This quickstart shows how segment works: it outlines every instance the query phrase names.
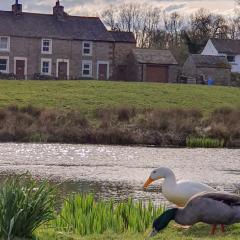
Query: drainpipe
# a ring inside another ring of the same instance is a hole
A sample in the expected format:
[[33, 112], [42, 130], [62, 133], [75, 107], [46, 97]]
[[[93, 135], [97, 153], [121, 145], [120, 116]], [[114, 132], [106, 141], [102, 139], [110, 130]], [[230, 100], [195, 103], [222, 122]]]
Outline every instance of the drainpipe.
[[113, 57], [112, 64], [112, 78], [115, 78], [112, 80], [121, 80], [117, 78], [119, 77], [117, 76], [116, 75], [117, 72], [116, 69], [117, 71], [116, 67], [115, 63], [116, 63], [115, 55], [117, 54], [115, 54], [116, 48], [116, 43], [115, 42], [111, 43], [113, 44], [113, 52], [112, 53]]

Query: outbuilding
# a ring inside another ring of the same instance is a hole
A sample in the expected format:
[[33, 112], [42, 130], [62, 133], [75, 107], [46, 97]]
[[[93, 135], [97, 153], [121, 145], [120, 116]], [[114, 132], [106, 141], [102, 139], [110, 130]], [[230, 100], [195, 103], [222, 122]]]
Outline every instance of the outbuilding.
[[176, 82], [178, 70], [178, 64], [176, 60], [172, 54], [170, 50], [161, 50], [143, 49], [137, 48], [132, 50], [132, 51], [128, 58], [129, 64], [129, 72], [130, 80], [134, 81], [153, 82], [165, 83], [172, 82]]
[[191, 54], [186, 61], [183, 66], [183, 74], [186, 78], [186, 83], [197, 84], [205, 84], [209, 82], [211, 82], [217, 85], [230, 85], [231, 77], [231, 66], [230, 66], [226, 57], [222, 56], [203, 55], [197, 54]]

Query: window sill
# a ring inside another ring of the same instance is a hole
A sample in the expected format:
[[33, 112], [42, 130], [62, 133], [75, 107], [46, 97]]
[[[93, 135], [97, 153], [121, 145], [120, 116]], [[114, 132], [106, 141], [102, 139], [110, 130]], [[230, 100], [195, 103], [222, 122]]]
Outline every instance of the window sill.
[[82, 77], [88, 78], [92, 78], [94, 76], [90, 75], [82, 75]]
[[51, 76], [51, 73], [41, 73], [41, 75], [47, 76]]

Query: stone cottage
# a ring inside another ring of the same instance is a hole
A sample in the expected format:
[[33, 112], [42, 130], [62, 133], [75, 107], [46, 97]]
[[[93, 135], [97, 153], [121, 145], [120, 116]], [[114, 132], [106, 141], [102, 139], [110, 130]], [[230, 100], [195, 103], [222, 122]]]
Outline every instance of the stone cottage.
[[178, 64], [176, 60], [172, 54], [170, 50], [163, 50], [143, 49], [137, 48], [132, 50], [128, 57], [129, 69], [129, 80], [133, 81], [156, 82], [165, 83], [169, 83], [176, 82], [177, 78], [178, 70]]
[[124, 32], [118, 33], [108, 31], [102, 22], [98, 17], [87, 17], [71, 16], [66, 13], [58, 0], [53, 8], [53, 14], [43, 14], [23, 12], [22, 6], [17, 0], [12, 7], [12, 11], [0, 11], [0, 72], [3, 74], [13, 74], [15, 78], [20, 79], [44, 78], [71, 79], [94, 79], [105, 80], [114, 78], [117, 79], [125, 78], [124, 72], [126, 67], [126, 57], [132, 49], [136, 47], [136, 42], [133, 34]]
[[230, 85], [231, 75], [231, 67], [228, 62], [226, 57], [207, 55], [193, 54], [191, 55], [190, 55], [186, 61], [183, 66], [183, 75], [186, 76], [187, 82], [185, 83], [198, 84], [206, 84], [209, 80], [213, 80], [216, 85]]

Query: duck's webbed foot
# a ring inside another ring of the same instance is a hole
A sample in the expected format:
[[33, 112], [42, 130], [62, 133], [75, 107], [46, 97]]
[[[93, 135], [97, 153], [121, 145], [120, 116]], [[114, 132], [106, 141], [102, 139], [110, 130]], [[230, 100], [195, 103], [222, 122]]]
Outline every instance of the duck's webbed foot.
[[221, 224], [221, 230], [223, 234], [225, 231], [225, 225], [223, 224]]

